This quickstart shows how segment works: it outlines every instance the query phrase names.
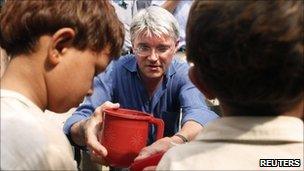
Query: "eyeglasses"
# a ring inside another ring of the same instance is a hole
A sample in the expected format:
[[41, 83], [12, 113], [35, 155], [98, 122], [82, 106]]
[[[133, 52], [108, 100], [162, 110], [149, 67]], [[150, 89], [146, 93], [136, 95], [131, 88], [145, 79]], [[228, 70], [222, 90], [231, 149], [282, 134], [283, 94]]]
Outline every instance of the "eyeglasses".
[[[135, 49], [134, 50], [135, 54], [139, 55], [140, 56], [150, 56], [152, 54], [152, 50], [154, 50], [150, 47], [145, 45], [138, 45], [140, 46]], [[166, 55], [171, 52], [173, 48], [171, 47], [173, 46], [168, 46], [162, 45], [164, 46], [160, 46], [155, 48], [155, 52], [158, 56], [162, 56]]]

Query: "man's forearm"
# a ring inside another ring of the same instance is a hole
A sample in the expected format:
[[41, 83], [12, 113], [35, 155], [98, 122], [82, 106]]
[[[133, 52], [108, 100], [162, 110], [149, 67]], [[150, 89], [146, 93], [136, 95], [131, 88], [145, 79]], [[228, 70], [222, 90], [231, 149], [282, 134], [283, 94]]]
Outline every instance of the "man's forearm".
[[179, 143], [182, 143], [184, 141], [182, 137], [175, 135], [178, 134], [184, 137], [189, 141], [193, 140], [203, 128], [204, 127], [200, 124], [194, 121], [187, 121], [183, 126], [179, 132], [177, 132], [174, 136], [170, 137], [175, 140]]
[[85, 140], [84, 131], [83, 127], [85, 120], [81, 120], [83, 121], [76, 122], [76, 123], [72, 125], [70, 132], [71, 137], [73, 142], [80, 146], [85, 146]]

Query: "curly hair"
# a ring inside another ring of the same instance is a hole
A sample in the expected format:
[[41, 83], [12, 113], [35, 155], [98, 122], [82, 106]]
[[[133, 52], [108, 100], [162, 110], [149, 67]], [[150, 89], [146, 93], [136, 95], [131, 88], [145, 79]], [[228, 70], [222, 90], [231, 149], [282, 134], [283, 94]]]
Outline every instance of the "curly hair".
[[187, 33], [186, 37], [187, 47], [187, 56], [189, 61], [194, 63], [195, 67], [199, 70], [199, 79], [217, 96], [221, 103], [225, 104], [233, 109], [233, 113], [237, 115], [241, 114], [252, 115], [277, 115], [290, 109], [303, 100], [303, 12], [303, 1], [196, 1], [192, 6], [187, 25]]

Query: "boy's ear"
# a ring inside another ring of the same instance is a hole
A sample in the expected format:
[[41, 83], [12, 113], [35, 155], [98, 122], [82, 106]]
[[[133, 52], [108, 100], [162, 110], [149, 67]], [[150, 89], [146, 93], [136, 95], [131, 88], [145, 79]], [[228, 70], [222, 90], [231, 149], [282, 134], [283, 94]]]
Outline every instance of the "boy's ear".
[[210, 99], [214, 99], [216, 98], [214, 94], [207, 88], [205, 84], [199, 77], [199, 75], [197, 69], [196, 70], [195, 66], [192, 66], [189, 70], [189, 77], [193, 84], [204, 94], [207, 99], [212, 100]]
[[72, 42], [75, 36], [75, 32], [73, 29], [69, 28], [61, 28], [53, 34], [52, 38], [48, 51], [48, 60], [51, 64], [55, 65], [59, 63], [62, 56], [71, 45]]

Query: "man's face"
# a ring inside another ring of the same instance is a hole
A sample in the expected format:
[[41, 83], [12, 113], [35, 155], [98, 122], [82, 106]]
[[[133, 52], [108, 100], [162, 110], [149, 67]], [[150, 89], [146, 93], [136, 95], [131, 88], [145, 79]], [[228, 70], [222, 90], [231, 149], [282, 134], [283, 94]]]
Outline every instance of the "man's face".
[[133, 47], [137, 60], [137, 64], [138, 64], [141, 76], [145, 78], [146, 79], [157, 79], [162, 78], [162, 77], [168, 68], [171, 63], [174, 54], [177, 48], [177, 42], [172, 38], [168, 36], [156, 37], [157, 36], [152, 37], [152, 36], [141, 35], [134, 39]]
[[66, 111], [73, 107], [77, 107], [83, 100], [84, 96], [88, 95], [92, 93], [92, 81], [94, 76], [101, 72], [105, 70], [110, 61], [109, 53], [108, 49], [104, 50], [98, 54], [88, 50], [82, 51], [75, 49], [70, 49], [66, 54], [62, 61], [53, 69], [53, 73], [49, 80], [48, 87], [49, 85], [48, 94], [48, 109], [58, 113]]

